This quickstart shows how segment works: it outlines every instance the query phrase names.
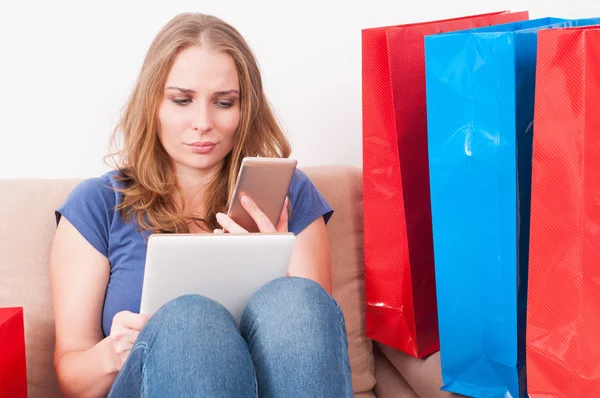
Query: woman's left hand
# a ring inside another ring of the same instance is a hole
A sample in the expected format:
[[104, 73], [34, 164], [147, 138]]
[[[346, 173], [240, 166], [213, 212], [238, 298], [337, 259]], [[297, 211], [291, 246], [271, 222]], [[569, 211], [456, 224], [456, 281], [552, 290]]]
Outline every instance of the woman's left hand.
[[[261, 233], [284, 233], [288, 232], [288, 214], [287, 210], [288, 204], [288, 199], [286, 198], [283, 208], [276, 226], [274, 226], [267, 216], [263, 213], [253, 200], [247, 196], [243, 196], [241, 200], [242, 205], [256, 223]], [[223, 213], [217, 213], [216, 217], [217, 221], [223, 228], [214, 230], [214, 233], [221, 233], [225, 230], [230, 233], [245, 233], [249, 232], [240, 226], [228, 216]]]

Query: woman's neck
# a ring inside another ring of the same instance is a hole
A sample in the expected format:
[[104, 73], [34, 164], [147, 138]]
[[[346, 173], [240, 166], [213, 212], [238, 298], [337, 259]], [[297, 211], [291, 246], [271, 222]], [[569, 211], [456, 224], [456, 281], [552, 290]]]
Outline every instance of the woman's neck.
[[178, 187], [182, 196], [177, 199], [185, 212], [203, 215], [204, 211], [204, 204], [206, 188], [220, 170], [221, 165], [217, 164], [210, 169], [196, 169], [187, 167], [175, 166], [175, 173]]

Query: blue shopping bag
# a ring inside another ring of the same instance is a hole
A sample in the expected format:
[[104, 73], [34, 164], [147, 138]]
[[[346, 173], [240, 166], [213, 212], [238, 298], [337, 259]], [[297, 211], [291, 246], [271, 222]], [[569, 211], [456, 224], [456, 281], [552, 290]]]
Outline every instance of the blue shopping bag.
[[425, 37], [427, 111], [428, 115], [428, 141], [435, 267], [442, 369], [444, 390], [475, 397], [526, 397], [525, 338], [533, 118], [537, 38], [539, 29], [598, 24], [600, 19], [572, 20], [545, 18]]

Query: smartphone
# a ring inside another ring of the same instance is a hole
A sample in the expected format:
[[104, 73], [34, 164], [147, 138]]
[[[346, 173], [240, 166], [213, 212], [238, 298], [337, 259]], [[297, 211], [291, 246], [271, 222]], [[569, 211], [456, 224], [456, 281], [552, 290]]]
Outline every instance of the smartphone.
[[297, 160], [285, 158], [245, 157], [242, 162], [230, 204], [227, 215], [248, 232], [259, 232], [258, 226], [241, 204], [241, 197], [249, 196], [276, 227], [297, 165]]

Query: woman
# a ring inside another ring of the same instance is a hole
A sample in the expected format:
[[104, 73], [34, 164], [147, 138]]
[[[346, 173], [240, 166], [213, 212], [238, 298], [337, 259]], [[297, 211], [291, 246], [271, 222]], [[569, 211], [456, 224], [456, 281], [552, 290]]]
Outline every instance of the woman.
[[[154, 233], [184, 233], [243, 232], [239, 226], [223, 213], [244, 156], [288, 157], [290, 148], [266, 101], [257, 64], [243, 37], [233, 28], [215, 17], [198, 14], [181, 14], [169, 22], [153, 41], [116, 133], [123, 133], [123, 146], [118, 153], [120, 162], [114, 171], [79, 184], [57, 210], [57, 229], [51, 255], [51, 272], [56, 331], [55, 365], [61, 390], [68, 396], [112, 396], [275, 397], [350, 397], [352, 390], [344, 321], [340, 308], [332, 298], [328, 239], [325, 224], [333, 211], [303, 172], [296, 171], [288, 194], [290, 212], [284, 210], [277, 225], [261, 222], [261, 232], [293, 232], [298, 236], [287, 276], [263, 286], [250, 300], [238, 329], [230, 313], [218, 303], [198, 295], [183, 296], [166, 304], [150, 318], [139, 313], [147, 235]], [[244, 207], [257, 220], [262, 218], [262, 212], [250, 199]]]

